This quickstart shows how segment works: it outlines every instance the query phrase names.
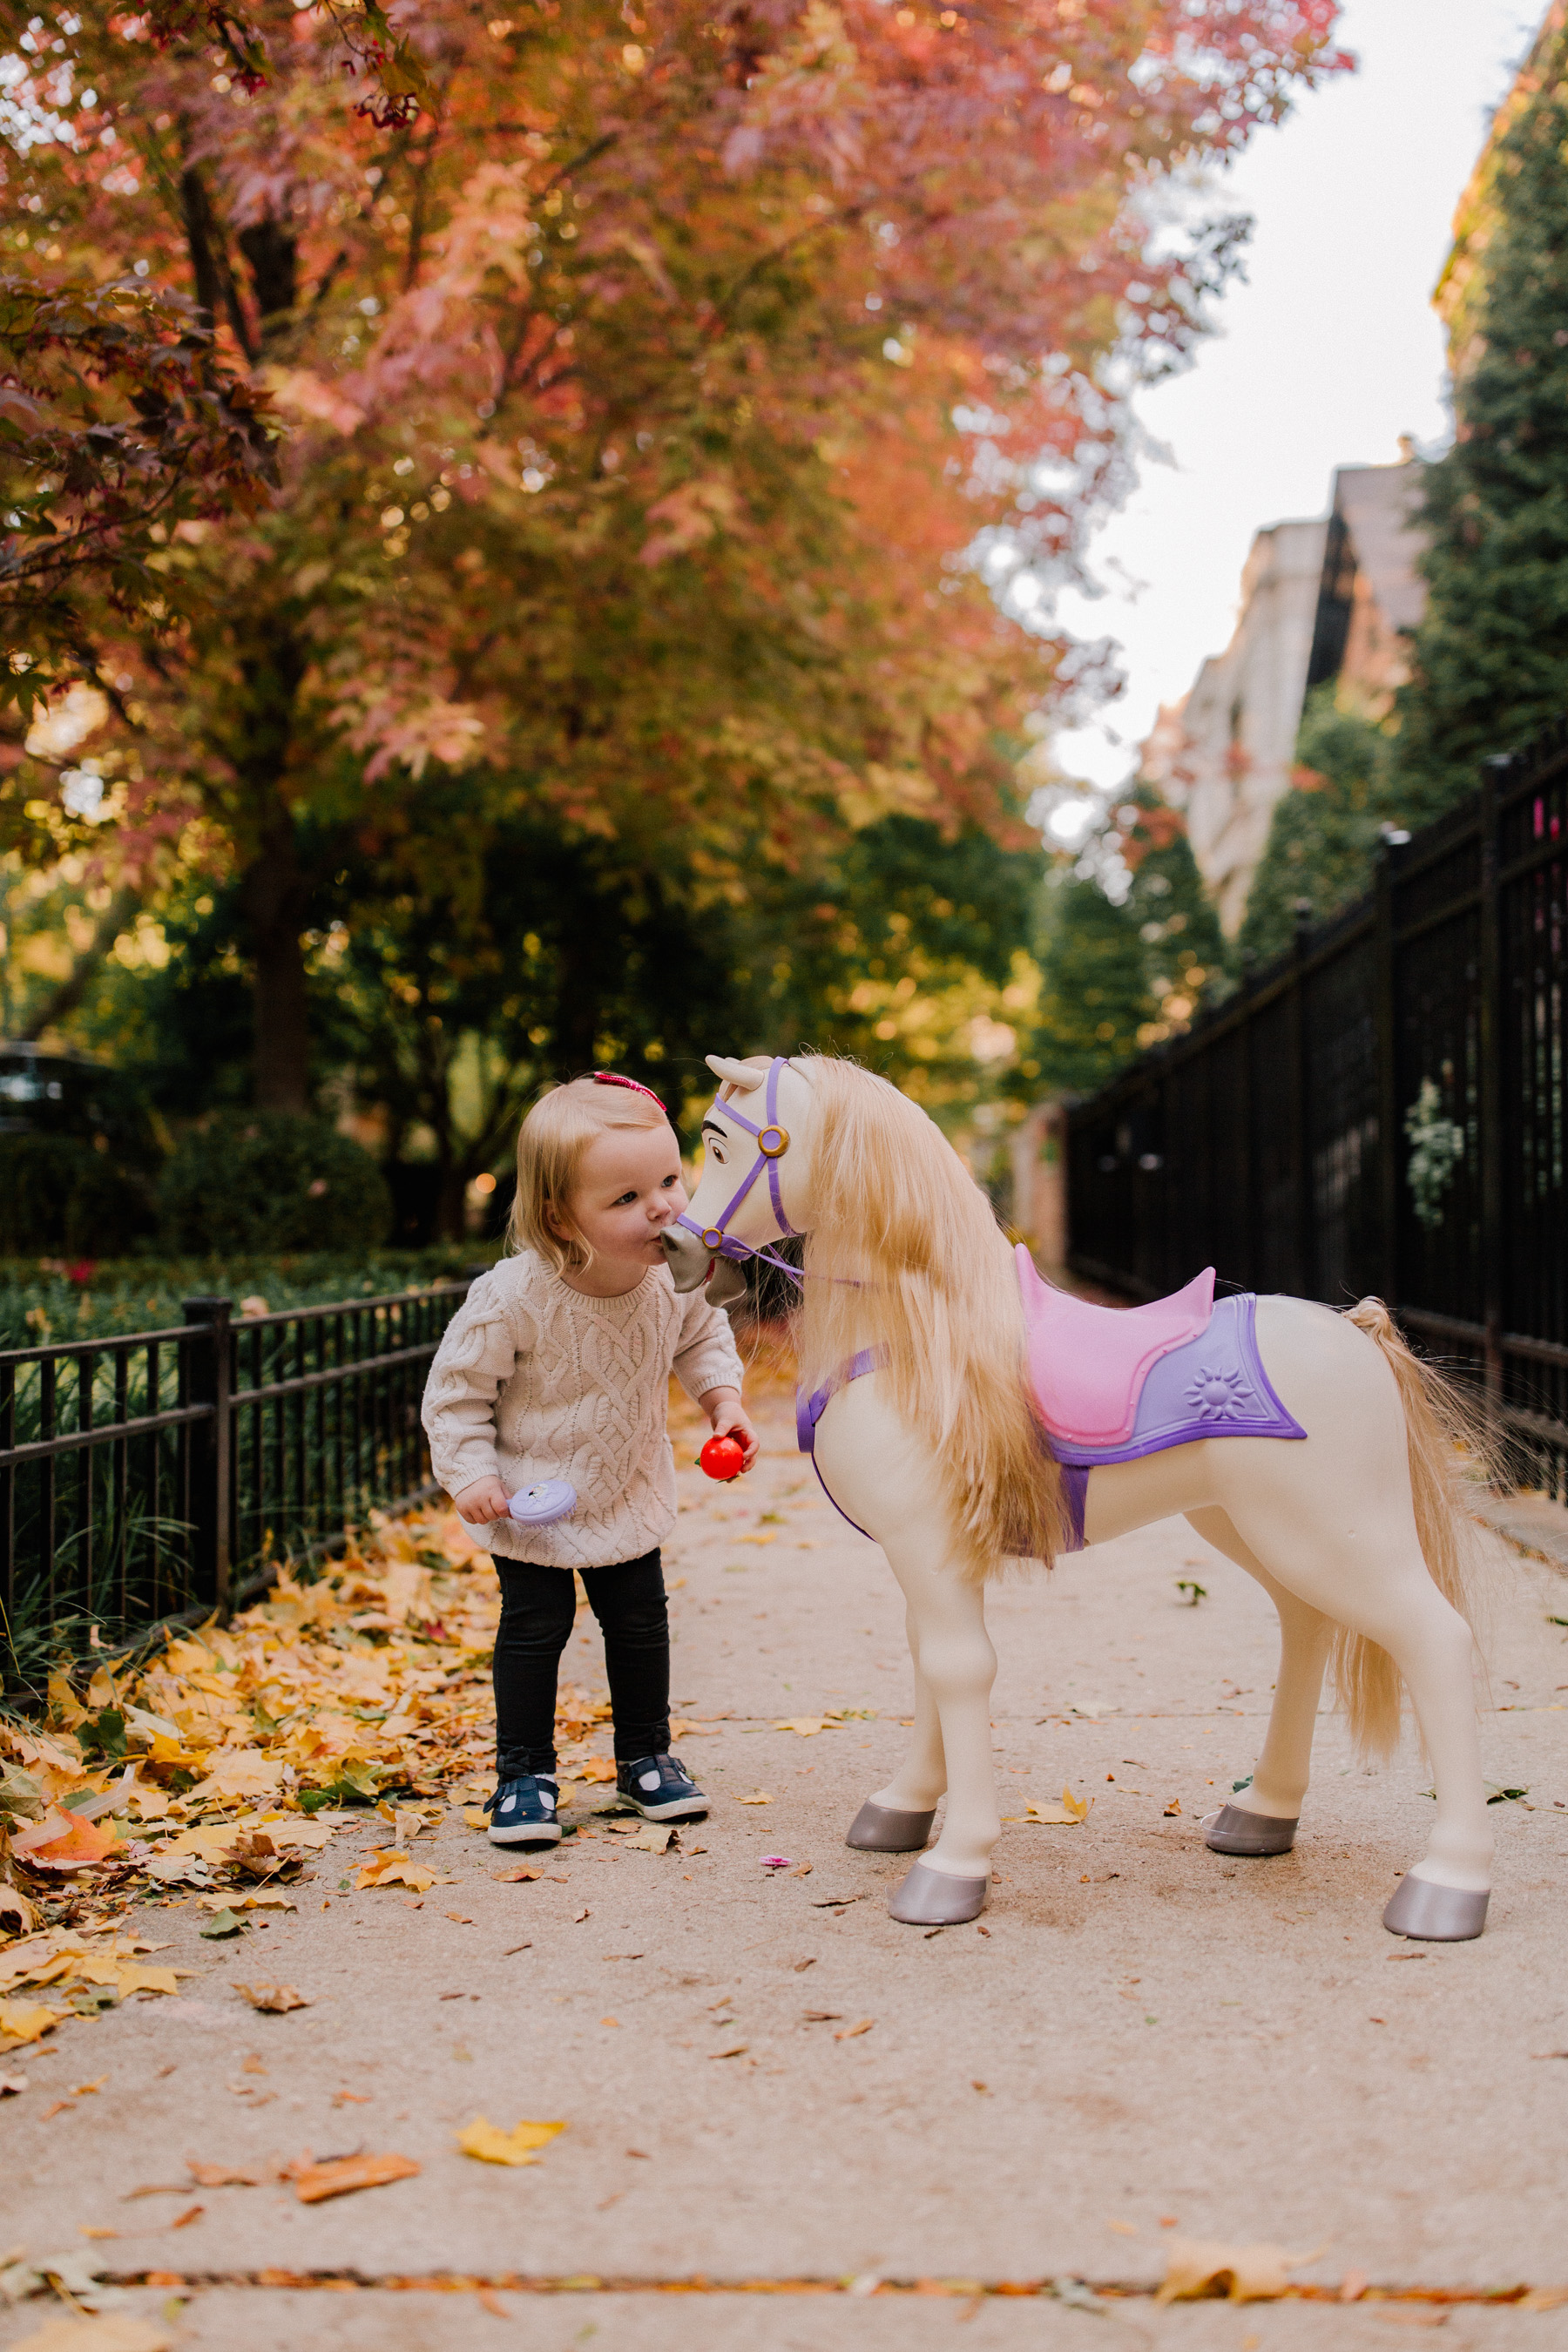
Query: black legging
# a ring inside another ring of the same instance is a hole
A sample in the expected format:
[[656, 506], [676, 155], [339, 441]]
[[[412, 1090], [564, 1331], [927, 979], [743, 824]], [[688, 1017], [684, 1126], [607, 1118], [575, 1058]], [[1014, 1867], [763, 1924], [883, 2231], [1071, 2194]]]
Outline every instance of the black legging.
[[[568, 1570], [496, 1558], [503, 1599], [493, 1663], [498, 1731], [497, 1767], [500, 1780], [555, 1770], [553, 1731], [560, 1658], [573, 1629], [576, 1606], [573, 1575]], [[584, 1585], [602, 1631], [614, 1719], [614, 1750], [616, 1760], [633, 1760], [668, 1750], [669, 1645], [667, 1605], [659, 1551], [656, 1549], [637, 1559], [582, 1570]]]

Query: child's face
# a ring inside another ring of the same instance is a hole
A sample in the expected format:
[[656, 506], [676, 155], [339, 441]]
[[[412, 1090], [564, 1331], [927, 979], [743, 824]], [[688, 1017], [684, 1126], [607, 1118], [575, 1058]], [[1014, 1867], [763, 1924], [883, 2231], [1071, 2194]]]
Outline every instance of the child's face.
[[650, 1129], [616, 1129], [601, 1135], [586, 1150], [569, 1205], [570, 1220], [598, 1258], [642, 1267], [663, 1263], [662, 1234], [687, 1205], [677, 1140], [672, 1129], [665, 1124]]

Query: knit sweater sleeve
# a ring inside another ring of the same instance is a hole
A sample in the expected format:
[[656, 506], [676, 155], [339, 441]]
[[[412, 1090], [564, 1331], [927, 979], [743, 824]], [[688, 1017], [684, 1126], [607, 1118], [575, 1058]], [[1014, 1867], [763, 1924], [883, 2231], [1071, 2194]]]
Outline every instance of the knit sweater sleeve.
[[728, 1317], [723, 1310], [707, 1304], [700, 1288], [683, 1297], [681, 1326], [672, 1366], [684, 1390], [694, 1401], [721, 1385], [742, 1390], [743, 1372]]
[[433, 1474], [453, 1496], [479, 1479], [500, 1476], [497, 1450], [496, 1398], [513, 1376], [519, 1358], [532, 1351], [536, 1335], [518, 1289], [517, 1278], [505, 1263], [477, 1281], [445, 1333], [432, 1363], [422, 1404], [422, 1419], [429, 1440]]

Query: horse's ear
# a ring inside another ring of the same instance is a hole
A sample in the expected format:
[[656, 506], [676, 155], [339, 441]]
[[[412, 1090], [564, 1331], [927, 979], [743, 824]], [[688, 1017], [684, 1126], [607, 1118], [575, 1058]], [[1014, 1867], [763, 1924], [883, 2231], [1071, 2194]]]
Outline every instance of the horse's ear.
[[759, 1067], [742, 1060], [708, 1054], [705, 1057], [707, 1066], [721, 1081], [733, 1085], [742, 1091], [750, 1090], [762, 1083], [766, 1074], [766, 1064]]

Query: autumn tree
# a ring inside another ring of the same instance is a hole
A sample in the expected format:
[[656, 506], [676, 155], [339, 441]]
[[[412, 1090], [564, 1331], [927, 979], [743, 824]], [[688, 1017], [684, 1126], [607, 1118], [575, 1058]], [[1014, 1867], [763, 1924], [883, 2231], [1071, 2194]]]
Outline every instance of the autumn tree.
[[[1123, 380], [1189, 349], [1229, 249], [1223, 231], [1155, 244], [1148, 200], [1163, 176], [1237, 147], [1334, 58], [1330, 0], [1004, 0], [949, 10], [785, 0], [763, 7], [543, 0], [488, 21], [445, 0], [388, 12], [418, 76], [402, 121], [363, 112], [333, 13], [261, 0], [232, 37], [204, 10], [140, 18], [88, 0], [16, 31], [6, 190], [12, 268], [183, 294], [218, 363], [264, 393], [283, 425], [277, 497], [255, 516], [178, 520], [153, 553], [165, 609], [91, 614], [96, 667], [121, 685], [98, 751], [117, 793], [122, 852], [163, 829], [233, 891], [253, 981], [258, 1099], [299, 1109], [310, 1097], [310, 933], [381, 919], [354, 906], [353, 877], [374, 868], [391, 905], [473, 901], [470, 877], [520, 820], [592, 852], [611, 926], [642, 896], [727, 919], [831, 872], [855, 834], [901, 811], [946, 837], [1005, 824], [998, 729], [1048, 696], [1059, 648], [1002, 620], [964, 556], [979, 530], [1006, 530], [1026, 557], [1061, 566], [1121, 444], [1105, 363], [1118, 352]], [[614, 991], [590, 914], [567, 930], [541, 1051], [556, 1068], [595, 1058]], [[465, 786], [449, 824], [426, 825], [416, 788], [445, 771]], [[36, 803], [52, 780], [28, 759], [14, 767], [11, 805]]]

